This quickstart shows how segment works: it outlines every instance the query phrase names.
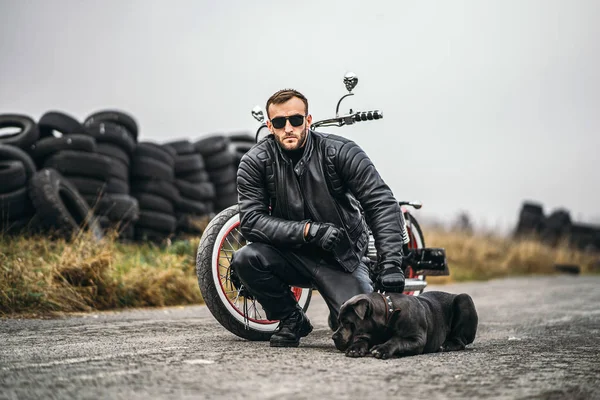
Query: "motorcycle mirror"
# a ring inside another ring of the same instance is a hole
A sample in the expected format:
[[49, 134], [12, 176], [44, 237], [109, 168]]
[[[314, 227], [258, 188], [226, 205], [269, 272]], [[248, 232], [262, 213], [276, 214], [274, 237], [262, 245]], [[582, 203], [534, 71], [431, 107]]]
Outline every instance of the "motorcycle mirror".
[[[336, 118], [340, 117], [339, 116], [339, 108], [341, 103], [344, 98], [355, 95], [351, 92], [356, 86], [358, 82], [358, 78], [355, 73], [351, 72], [347, 72], [349, 73], [346, 73], [343, 79], [344, 84], [349, 93], [341, 97], [337, 104], [336, 109]], [[351, 109], [349, 113], [352, 113]]]
[[265, 119], [264, 114], [264, 113], [261, 107], [257, 105], [257, 106], [254, 107], [251, 112], [252, 115], [258, 122], [263, 123]]
[[351, 72], [348, 72], [344, 77], [343, 81], [348, 92], [351, 93], [353, 89], [357, 86], [358, 80], [358, 78], [355, 73]]

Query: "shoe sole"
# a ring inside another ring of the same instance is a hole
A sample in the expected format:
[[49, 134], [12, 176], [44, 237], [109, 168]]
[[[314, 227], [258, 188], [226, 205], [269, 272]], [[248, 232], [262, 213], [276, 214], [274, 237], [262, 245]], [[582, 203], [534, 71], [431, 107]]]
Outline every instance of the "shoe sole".
[[[295, 341], [289, 340], [271, 340], [270, 343], [270, 347], [298, 347], [299, 345], [300, 340], [299, 339]], [[300, 332], [300, 338], [306, 336], [311, 333], [313, 329], [312, 325], [310, 325], [310, 326], [307, 330], [303, 331]]]

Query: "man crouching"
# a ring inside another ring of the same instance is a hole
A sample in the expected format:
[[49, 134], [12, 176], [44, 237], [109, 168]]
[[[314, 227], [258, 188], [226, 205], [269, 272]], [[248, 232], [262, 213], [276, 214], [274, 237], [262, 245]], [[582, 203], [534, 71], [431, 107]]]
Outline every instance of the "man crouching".
[[[250, 294], [261, 304], [269, 320], [281, 320], [270, 340], [271, 347], [297, 347], [301, 338], [309, 334], [313, 327], [290, 290], [290, 286], [317, 288], [330, 309], [330, 328], [335, 329], [340, 305], [354, 295], [373, 292], [373, 285], [382, 290], [402, 292], [404, 288], [403, 253], [408, 241], [404, 218], [398, 202], [365, 152], [355, 142], [339, 136], [310, 130], [312, 118], [308, 111], [308, 100], [296, 90], [283, 90], [274, 94], [267, 102], [267, 126], [272, 133], [251, 148], [241, 159], [237, 175], [241, 233], [250, 243], [234, 253], [231, 267]], [[379, 260], [372, 272], [363, 261], [369, 240], [369, 226], [373, 232]]]

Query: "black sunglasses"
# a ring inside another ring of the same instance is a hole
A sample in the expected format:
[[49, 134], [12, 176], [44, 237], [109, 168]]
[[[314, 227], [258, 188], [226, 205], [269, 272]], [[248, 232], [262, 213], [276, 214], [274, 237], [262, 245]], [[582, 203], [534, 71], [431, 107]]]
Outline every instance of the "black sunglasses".
[[278, 117], [271, 119], [272, 126], [276, 129], [281, 129], [285, 127], [287, 119], [290, 123], [293, 127], [296, 127], [301, 126], [304, 122], [305, 115], [296, 114], [288, 117]]

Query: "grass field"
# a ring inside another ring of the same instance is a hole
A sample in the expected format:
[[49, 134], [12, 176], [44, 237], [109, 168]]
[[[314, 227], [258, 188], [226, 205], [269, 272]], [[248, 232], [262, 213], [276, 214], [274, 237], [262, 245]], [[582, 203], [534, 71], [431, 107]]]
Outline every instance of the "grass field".
[[[202, 303], [195, 272], [195, 258], [199, 237], [190, 237], [162, 247], [151, 244], [122, 244], [109, 236], [99, 243], [84, 235], [69, 242], [38, 236], [29, 237], [0, 235], [0, 316], [45, 316], [65, 312], [102, 310], [131, 307], [183, 305]], [[562, 245], [554, 250], [533, 239], [515, 241], [492, 236], [472, 235], [460, 232], [423, 229], [428, 246], [446, 248], [451, 275], [447, 277], [427, 278], [432, 283], [472, 280], [484, 280], [501, 277], [532, 274], [555, 274], [554, 264], [559, 263], [578, 264], [583, 273], [595, 273], [599, 255], [587, 254]]]

